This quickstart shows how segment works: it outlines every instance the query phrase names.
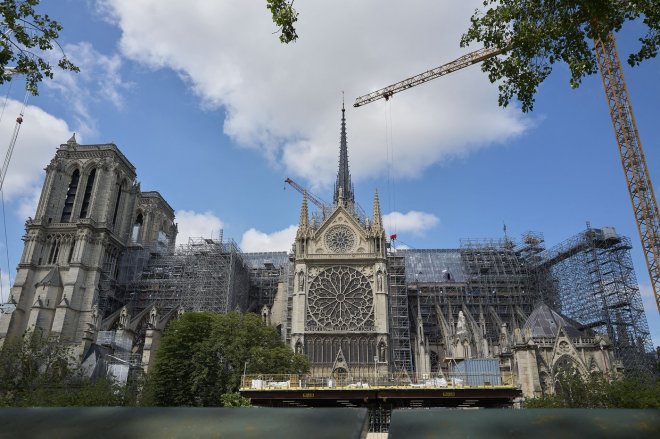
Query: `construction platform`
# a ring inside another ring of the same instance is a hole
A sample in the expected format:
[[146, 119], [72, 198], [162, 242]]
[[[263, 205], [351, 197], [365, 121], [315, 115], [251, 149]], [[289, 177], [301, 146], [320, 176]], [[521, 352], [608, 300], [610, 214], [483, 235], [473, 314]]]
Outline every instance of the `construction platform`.
[[388, 411], [395, 408], [416, 407], [512, 407], [517, 399], [522, 396], [521, 391], [512, 384], [511, 380], [491, 379], [487, 377], [430, 376], [419, 379], [407, 377], [396, 377], [392, 375], [364, 377], [360, 379], [350, 378], [325, 378], [302, 375], [245, 375], [240, 391], [241, 395], [251, 399], [253, 405], [275, 407], [287, 406], [294, 407], [351, 407], [386, 408]]

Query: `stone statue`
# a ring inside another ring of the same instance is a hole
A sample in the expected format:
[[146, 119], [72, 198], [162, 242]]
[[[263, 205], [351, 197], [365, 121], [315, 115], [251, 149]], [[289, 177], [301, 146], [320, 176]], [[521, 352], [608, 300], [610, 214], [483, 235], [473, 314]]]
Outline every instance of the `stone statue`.
[[386, 344], [382, 341], [381, 341], [378, 346], [378, 361], [381, 362], [385, 362], [386, 356]]
[[151, 309], [149, 317], [149, 325], [151, 328], [155, 328], [157, 324], [158, 318], [158, 312], [155, 306]]
[[459, 334], [468, 332], [467, 330], [466, 321], [465, 317], [462, 311], [459, 311], [457, 324], [456, 325], [456, 333]]
[[129, 316], [128, 311], [126, 307], [123, 307], [120, 313], [119, 320], [119, 327], [120, 329], [124, 329], [128, 326], [129, 320]]

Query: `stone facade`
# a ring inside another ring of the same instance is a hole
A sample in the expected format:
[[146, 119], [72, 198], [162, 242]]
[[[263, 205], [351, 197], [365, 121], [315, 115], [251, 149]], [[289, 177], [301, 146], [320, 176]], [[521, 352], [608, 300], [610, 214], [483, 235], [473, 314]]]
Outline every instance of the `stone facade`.
[[55, 156], [47, 167], [45, 180], [35, 216], [26, 221], [25, 245], [9, 300], [16, 307], [13, 313], [0, 315], [0, 344], [7, 337], [19, 336], [31, 328], [40, 328], [45, 334], [77, 347], [77, 352], [80, 357], [94, 340], [105, 311], [110, 310], [124, 301], [112, 288], [119, 274], [119, 260], [142, 217], [142, 226], [138, 228], [137, 238], [141, 241], [164, 241], [166, 246], [173, 247], [176, 235], [173, 211], [157, 192], [142, 193], [136, 179], [135, 169], [114, 144], [90, 145], [79, 145], [74, 136], [58, 149]]
[[[332, 204], [309, 216], [308, 195], [304, 194], [292, 253], [242, 255], [234, 243], [199, 238], [182, 251], [174, 251], [177, 232], [173, 210], [158, 192], [141, 192], [133, 166], [113, 144], [79, 145], [73, 137], [59, 148], [49, 166], [35, 217], [26, 222], [25, 246], [10, 297], [15, 312], [0, 315], [0, 344], [8, 337], [17, 337], [33, 327], [74, 347], [89, 373], [98, 373], [107, 356], [120, 362], [105, 364], [106, 372], [127, 374], [130, 368], [149, 371], [166, 324], [186, 310], [225, 312], [234, 309], [260, 313], [264, 322], [277, 328], [293, 350], [309, 357], [314, 375], [325, 377], [407, 376], [412, 380], [444, 379], [471, 360], [494, 366], [504, 382], [519, 385], [526, 397], [553, 392], [556, 373], [569, 367], [583, 374], [596, 371], [612, 376], [620, 371], [606, 336], [591, 332], [543, 304], [542, 287], [529, 282], [537, 275], [521, 269], [539, 253], [532, 248], [515, 248], [507, 239], [502, 244], [451, 250], [396, 251], [386, 238], [377, 191], [370, 216], [356, 204], [349, 170], [345, 112], [342, 107], [339, 166]], [[221, 298], [227, 303], [222, 308], [213, 308]], [[226, 256], [227, 264], [217, 262]]]
[[349, 172], [344, 109], [342, 109], [342, 118], [339, 169], [332, 208], [324, 210], [323, 218], [314, 218], [310, 223], [306, 195], [303, 199], [294, 250], [294, 279], [292, 297], [291, 347], [296, 351], [307, 355], [313, 366], [313, 373], [328, 376], [334, 374], [359, 374], [379, 368], [388, 372], [389, 333], [388, 328], [388, 299], [385, 237], [377, 192], [374, 198], [372, 218], [360, 218], [355, 201]]

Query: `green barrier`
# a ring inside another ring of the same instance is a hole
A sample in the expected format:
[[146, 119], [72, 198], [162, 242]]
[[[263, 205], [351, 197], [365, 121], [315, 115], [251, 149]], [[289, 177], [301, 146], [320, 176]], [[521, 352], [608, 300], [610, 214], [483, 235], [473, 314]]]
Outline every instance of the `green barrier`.
[[522, 438], [531, 439], [554, 438], [566, 439], [577, 438], [583, 439], [620, 438], [660, 438], [660, 410], [590, 409], [527, 409], [523, 410], [503, 409], [462, 410], [436, 409], [417, 410], [399, 409], [392, 412], [388, 439], [439, 438]]
[[322, 439], [351, 438], [364, 438], [368, 428], [367, 408], [332, 408], [328, 409], [290, 408], [264, 408], [258, 407], [236, 408], [118, 408], [0, 408], [0, 438], [5, 439], [110, 439], [229, 438], [259, 438], [270, 439], [285, 438], [289, 439], [304, 438]]

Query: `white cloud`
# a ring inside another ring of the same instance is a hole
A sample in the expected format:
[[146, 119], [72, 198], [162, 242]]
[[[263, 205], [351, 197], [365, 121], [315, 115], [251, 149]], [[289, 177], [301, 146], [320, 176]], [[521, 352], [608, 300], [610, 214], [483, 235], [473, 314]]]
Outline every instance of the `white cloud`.
[[656, 302], [655, 296], [652, 288], [650, 284], [641, 283], [639, 286], [643, 304], [646, 314], [649, 326], [651, 336], [654, 348], [660, 346], [660, 316]]
[[440, 222], [437, 216], [433, 214], [413, 210], [406, 213], [397, 212], [397, 211], [383, 215], [383, 222], [389, 233], [410, 233], [418, 235], [422, 234], [434, 227]]
[[[80, 72], [76, 73], [68, 71], [58, 70], [52, 79], [42, 83], [45, 87], [59, 91], [63, 99], [69, 103], [71, 112], [76, 122], [76, 130], [84, 135], [94, 134], [96, 121], [89, 109], [89, 103], [103, 101], [109, 102], [117, 108], [122, 108], [123, 103], [122, 90], [130, 86], [122, 80], [121, 73], [122, 60], [118, 54], [106, 55], [95, 50], [90, 42], [81, 42], [76, 44], [65, 45], [63, 49], [69, 59], [80, 68]], [[52, 57], [58, 54], [54, 52], [47, 55]]]
[[191, 210], [179, 210], [175, 212], [175, 220], [178, 225], [178, 234], [176, 240], [177, 244], [187, 244], [190, 237], [195, 238], [204, 237], [208, 238], [217, 237], [220, 232], [223, 228], [224, 224], [221, 219], [211, 212], [198, 213]]
[[[301, 15], [298, 25], [299, 41], [288, 45], [280, 44], [264, 0], [236, 2], [231, 0], [172, 2], [156, 0], [99, 0], [100, 9], [122, 32], [120, 45], [123, 55], [153, 68], [167, 68], [175, 70], [209, 108], [225, 107], [226, 113], [224, 132], [241, 145], [257, 149], [289, 174], [306, 178], [313, 187], [330, 184], [336, 167], [339, 132], [339, 111], [340, 91], [345, 90], [349, 107], [347, 113], [352, 171], [357, 180], [385, 173], [390, 156], [394, 175], [414, 177], [432, 164], [496, 143], [502, 142], [525, 131], [526, 121], [516, 108], [502, 109], [497, 106], [497, 89], [478, 68], [473, 67], [400, 94], [387, 104], [382, 101], [354, 110], [350, 105], [353, 98], [456, 58], [466, 51], [457, 46], [461, 34], [468, 27], [470, 15], [481, 1], [381, 0], [340, 0], [295, 3]], [[391, 130], [392, 151], [387, 152], [386, 121]]]
[[[21, 204], [18, 214], [23, 218], [33, 216], [45, 173], [43, 169], [50, 161], [59, 145], [66, 142], [72, 133], [66, 122], [57, 118], [35, 106], [28, 106], [25, 110], [23, 120], [4, 182], [3, 189], [6, 202], [19, 199]], [[16, 124], [16, 118], [20, 113], [23, 103], [9, 99], [0, 124], [0, 139], [6, 139], [7, 143], [0, 145], [0, 152], [3, 162], [6, 155], [12, 133]]]
[[2, 287], [0, 290], [0, 304], [6, 303], [9, 298], [10, 290], [9, 278], [7, 273], [3, 270], [0, 276], [0, 282]]
[[252, 228], [244, 233], [240, 245], [242, 251], [247, 252], [285, 251], [290, 250], [295, 238], [298, 227], [297, 225], [291, 225], [285, 229], [268, 234]]
[[35, 215], [41, 192], [41, 188], [35, 185], [32, 189], [31, 193], [27, 193], [19, 198], [18, 212], [19, 218], [27, 219], [29, 217], [34, 217]]

